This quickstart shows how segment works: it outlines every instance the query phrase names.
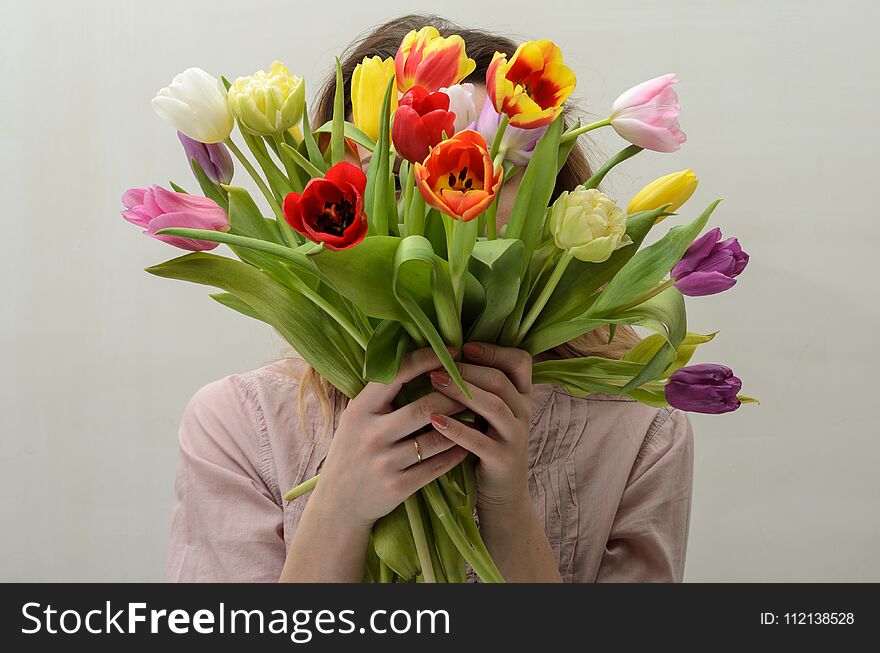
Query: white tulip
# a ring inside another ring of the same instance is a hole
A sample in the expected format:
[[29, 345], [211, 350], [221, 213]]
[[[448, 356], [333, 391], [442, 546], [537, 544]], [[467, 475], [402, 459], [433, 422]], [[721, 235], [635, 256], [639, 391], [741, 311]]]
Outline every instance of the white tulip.
[[222, 142], [228, 138], [232, 130], [234, 122], [232, 113], [228, 105], [226, 93], [218, 80], [203, 70], [195, 67], [189, 68], [175, 76], [170, 85], [158, 91], [152, 102], [153, 110], [176, 129], [192, 139], [206, 144]]
[[450, 99], [450, 105], [449, 110], [455, 114], [454, 127], [456, 133], [465, 129], [478, 118], [474, 100], [474, 86], [471, 82], [470, 83], [456, 84], [448, 88], [444, 87], [439, 90], [448, 95]]

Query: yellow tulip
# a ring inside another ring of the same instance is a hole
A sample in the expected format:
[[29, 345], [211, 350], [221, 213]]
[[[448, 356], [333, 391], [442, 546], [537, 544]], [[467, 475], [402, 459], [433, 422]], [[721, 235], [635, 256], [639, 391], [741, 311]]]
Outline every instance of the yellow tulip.
[[[379, 132], [381, 107], [388, 83], [395, 77], [395, 65], [393, 57], [389, 57], [383, 61], [379, 56], [365, 57], [362, 62], [356, 66], [351, 79], [352, 122], [362, 131], [374, 140], [378, 140]], [[397, 93], [393, 91], [391, 95], [391, 103], [389, 115], [393, 115], [398, 105]]]
[[[667, 203], [672, 204], [665, 210], [670, 213], [677, 211], [693, 194], [698, 184], [698, 179], [691, 169], [672, 173], [655, 180], [646, 186], [635, 195], [630, 202], [627, 209], [628, 214], [648, 210], [653, 210], [662, 206]], [[659, 222], [667, 216], [663, 215], [655, 222]]]
[[278, 61], [273, 61], [269, 71], [259, 71], [250, 76], [237, 78], [228, 91], [229, 105], [242, 127], [251, 134], [272, 136], [280, 134], [300, 122], [305, 104], [305, 84], [302, 78], [291, 75], [287, 67]]

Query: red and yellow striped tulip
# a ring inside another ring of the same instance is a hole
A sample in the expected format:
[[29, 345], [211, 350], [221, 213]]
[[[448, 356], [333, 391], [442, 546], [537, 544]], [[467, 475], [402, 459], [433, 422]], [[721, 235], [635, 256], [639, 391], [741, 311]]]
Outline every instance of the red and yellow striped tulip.
[[432, 93], [458, 83], [475, 70], [476, 64], [474, 60], [467, 57], [464, 40], [458, 34], [443, 38], [435, 27], [427, 26], [418, 31], [412, 30], [404, 38], [395, 56], [395, 66], [398, 89], [403, 94], [414, 86], [421, 86]]
[[424, 163], [416, 163], [414, 169], [416, 184], [428, 205], [456, 219], [467, 222], [477, 217], [489, 206], [500, 189], [503, 171], [500, 165], [496, 175], [485, 138], [477, 131], [465, 130], [434, 146]]
[[488, 69], [486, 82], [487, 94], [497, 112], [507, 114], [511, 126], [528, 129], [541, 127], [549, 124], [561, 113], [564, 103], [575, 87], [576, 79], [571, 69], [563, 63], [562, 53], [558, 46], [548, 40], [529, 41], [520, 45], [508, 63], [506, 54], [496, 52]]

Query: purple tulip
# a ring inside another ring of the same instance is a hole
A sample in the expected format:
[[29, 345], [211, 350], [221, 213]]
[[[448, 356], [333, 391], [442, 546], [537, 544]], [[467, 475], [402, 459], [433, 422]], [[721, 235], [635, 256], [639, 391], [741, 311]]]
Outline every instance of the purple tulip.
[[730, 412], [739, 408], [741, 402], [737, 395], [742, 385], [741, 380], [733, 374], [732, 370], [723, 365], [713, 364], [698, 364], [677, 369], [669, 378], [665, 387], [665, 397], [670, 405], [681, 410], [700, 413], [715, 414]]
[[215, 184], [227, 184], [233, 179], [233, 162], [228, 150], [223, 143], [206, 144], [195, 140], [178, 131], [179, 138], [190, 163], [194, 158], [208, 178]]
[[227, 214], [220, 206], [209, 198], [170, 191], [155, 185], [149, 188], [132, 188], [125, 192], [122, 201], [127, 210], [122, 212], [123, 217], [129, 222], [145, 229], [144, 233], [157, 239], [183, 249], [194, 251], [213, 250], [219, 243], [164, 235], [156, 235], [155, 232], [164, 228], [189, 228], [224, 232], [229, 230], [229, 223]]
[[[523, 166], [527, 165], [538, 141], [547, 130], [547, 126], [531, 129], [518, 128], [508, 125], [502, 138], [502, 146], [506, 148], [505, 159], [518, 166]], [[483, 135], [490, 147], [494, 139], [501, 121], [501, 114], [495, 111], [491, 101], [485, 100], [481, 112], [477, 120], [471, 123], [467, 128], [477, 131]]]
[[702, 296], [715, 294], [726, 290], [735, 285], [737, 276], [743, 271], [749, 261], [749, 255], [742, 250], [736, 238], [732, 237], [720, 242], [721, 228], [715, 227], [692, 243], [680, 261], [672, 268], [671, 275], [674, 280], [674, 286], [683, 294], [689, 296]]

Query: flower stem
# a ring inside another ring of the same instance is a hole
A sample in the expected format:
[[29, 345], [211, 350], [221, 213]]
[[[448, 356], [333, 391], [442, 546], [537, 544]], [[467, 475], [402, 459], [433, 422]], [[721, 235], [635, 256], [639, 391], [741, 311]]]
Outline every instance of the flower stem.
[[418, 495], [414, 494], [409, 497], [405, 500], [405, 506], [413, 536], [422, 574], [426, 583], [437, 583], [430, 551], [425, 532], [424, 524], [422, 518]]
[[408, 236], [414, 234], [411, 223], [413, 214], [412, 207], [413, 192], [415, 183], [414, 168], [414, 164], [409, 163], [406, 170], [406, 175], [403, 180], [404, 184], [402, 191], [403, 196], [402, 198], [404, 214], [403, 213], [404, 235]]
[[227, 146], [246, 169], [270, 205], [276, 217], [280, 221], [284, 220], [280, 205], [263, 180], [256, 171], [253, 166], [233, 141], [230, 137], [224, 141]]
[[578, 137], [580, 135], [601, 127], [607, 126], [611, 124], [611, 118], [607, 118], [580, 127], [567, 132], [563, 134], [560, 140], [561, 144]]
[[285, 501], [291, 501], [313, 490], [318, 482], [319, 474], [303, 482], [291, 489], [282, 496]]
[[641, 304], [662, 292], [674, 284], [674, 279], [671, 278], [666, 280], [641, 297], [614, 310], [615, 313], [620, 313], [635, 307]]
[[499, 125], [490, 148], [490, 156], [494, 159], [501, 148], [501, 144], [509, 122], [509, 117], [506, 113], [501, 115], [501, 119]]
[[531, 327], [537, 319], [556, 287], [567, 267], [573, 258], [573, 254], [569, 251], [564, 251], [560, 257], [547, 283], [521, 323], [515, 342], [518, 345], [525, 337]]

